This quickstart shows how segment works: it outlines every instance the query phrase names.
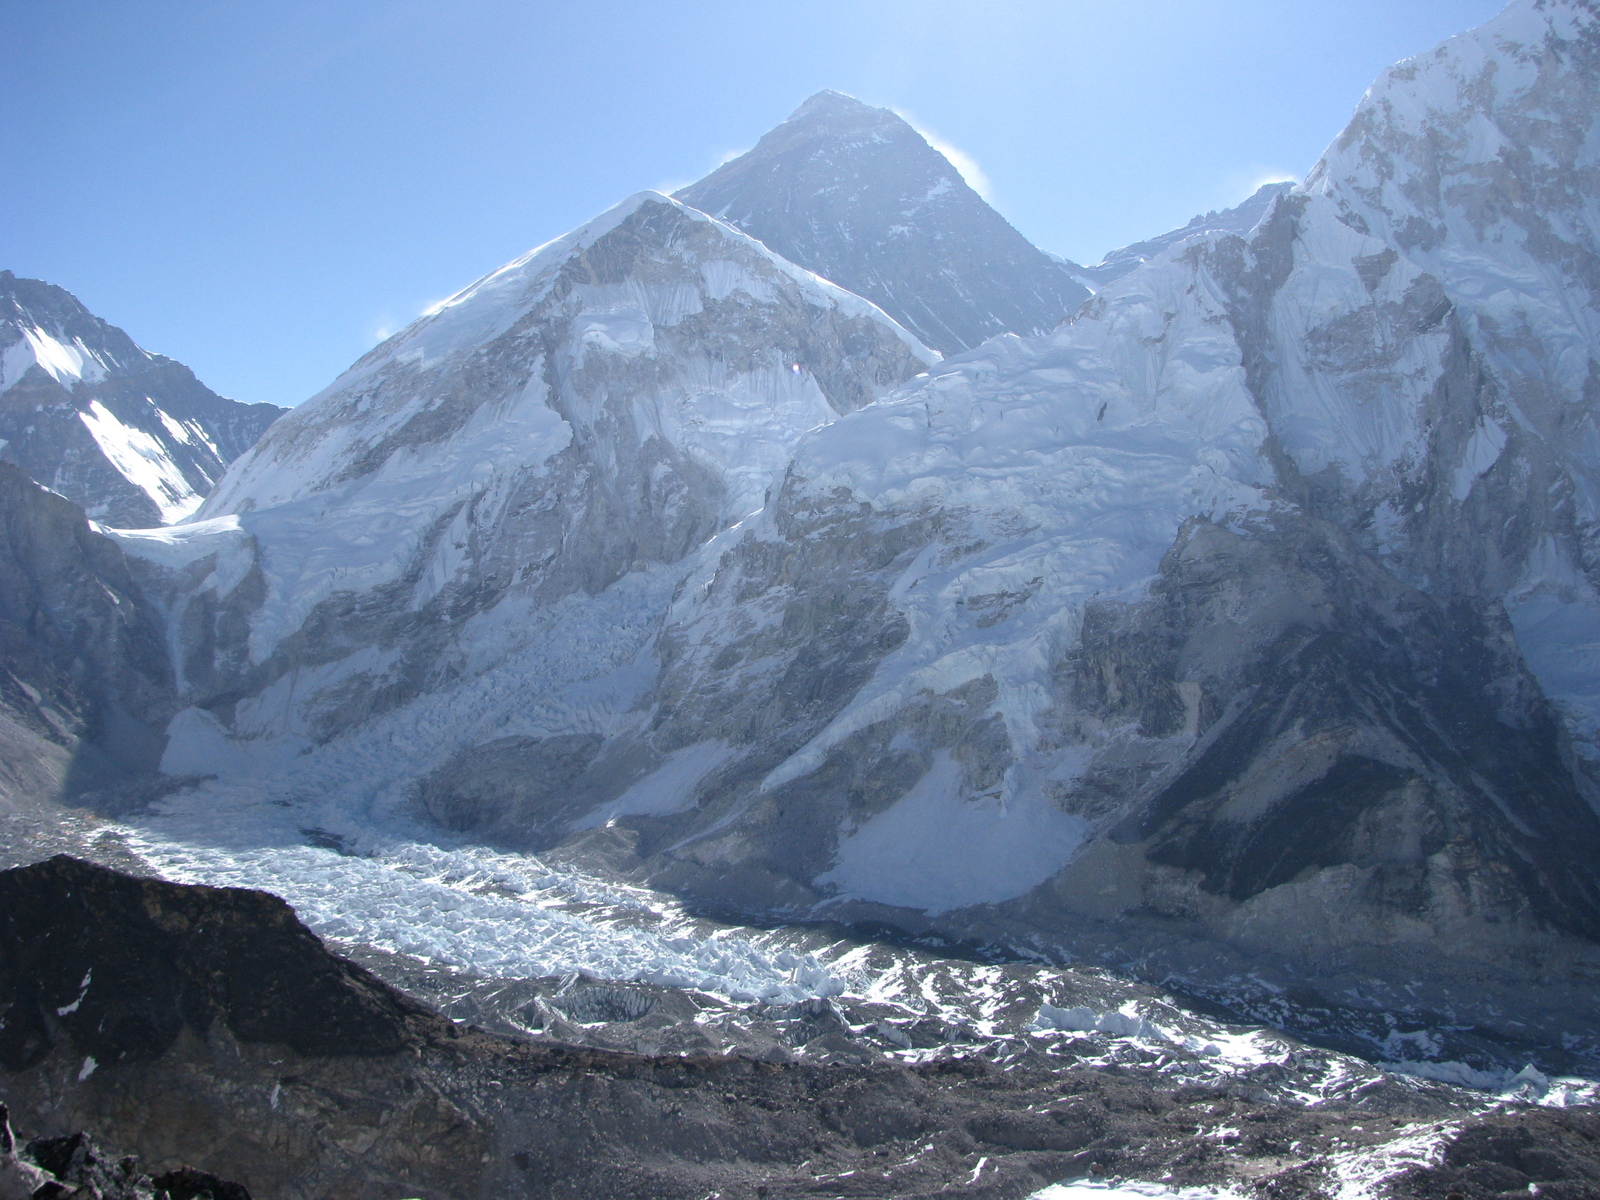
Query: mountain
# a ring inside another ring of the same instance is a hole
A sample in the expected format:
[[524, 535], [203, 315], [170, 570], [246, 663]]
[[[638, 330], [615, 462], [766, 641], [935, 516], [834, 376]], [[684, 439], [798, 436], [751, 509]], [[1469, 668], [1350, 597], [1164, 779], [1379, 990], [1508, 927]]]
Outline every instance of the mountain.
[[1545, 997], [1590, 1013], [1574, 963], [1593, 963], [1600, 926], [1600, 823], [1595, 810], [1594, 536], [1596, 364], [1596, 175], [1586, 156], [1600, 108], [1600, 25], [1592, 4], [1529, 1], [1385, 75], [1303, 187], [1279, 198], [1251, 236], [1210, 233], [1116, 281], [1051, 337], [992, 343], [802, 441], [774, 502], [683, 596], [661, 637], [663, 672], [648, 737], [667, 753], [732, 746], [678, 816], [638, 825], [657, 880], [738, 907], [766, 904], [915, 926], [932, 913], [938, 926], [1145, 948], [1178, 969], [1177, 933], [1294, 957], [1309, 977], [1403, 974], [1465, 1004], [1509, 957], [1550, 971]]
[[812, 97], [750, 150], [675, 196], [756, 238], [778, 254], [874, 302], [926, 344], [946, 354], [969, 349], [1000, 333], [1047, 333], [1090, 295], [1069, 268], [1035, 248], [974, 192], [951, 163], [900, 117], [831, 90]]
[[1595, 444], [1597, 186], [1587, 155], [1600, 105], [1600, 24], [1592, 4], [1531, 1], [1385, 75], [1303, 187], [1279, 198], [1251, 236], [1209, 233], [1121, 278], [1051, 337], [991, 343], [802, 441], [772, 505], [685, 590], [662, 635], [662, 675], [647, 737], [671, 756], [726, 748], [677, 815], [635, 820], [654, 880], [739, 909], [769, 904], [903, 926], [980, 930], [1145, 953], [1175, 972], [1193, 963], [1178, 934], [1294, 959], [1303, 978], [1404, 977], [1443, 1004], [1478, 1004], [1540, 962], [1544, 1001], [1593, 1016], [1580, 981], [1600, 936], [1600, 822], [1595, 809]]
[[[599, 663], [631, 659], [664, 610], [688, 555], [762, 506], [802, 433], [869, 403], [937, 359], [874, 306], [790, 264], [731, 228], [657, 193], [641, 193], [573, 232], [490, 274], [368, 354], [328, 389], [285, 416], [236, 464], [188, 525], [119, 535], [126, 550], [148, 564], [183, 647], [177, 682], [192, 707], [168, 757], [207, 770], [204, 751], [224, 726], [245, 737], [321, 740], [434, 691], [445, 691], [534, 652], [559, 654], [542, 683], [583, 677]], [[597, 730], [572, 730], [536, 748], [526, 787], [558, 786], [593, 757]], [[623, 706], [637, 676], [593, 703]], [[487, 714], [470, 714], [456, 737], [477, 737]], [[491, 824], [490, 817], [441, 814], [448, 823]], [[501, 729], [501, 742], [519, 746], [517, 721]]]
[[140, 527], [169, 523], [192, 513], [222, 474], [286, 410], [270, 404], [247, 405], [218, 396], [200, 383], [186, 366], [138, 347], [123, 331], [94, 316], [63, 288], [0, 271], [0, 459], [16, 464], [46, 486], [81, 505], [93, 519], [115, 526]]
[[[355, 880], [365, 852], [435, 863], [432, 839], [573, 856], [711, 911], [849, 925], [1122, 966], [1288, 1023], [1359, 1011], [1387, 1055], [1437, 1054], [1442, 1030], [1507, 1047], [1528, 1036], [1592, 1055], [1600, 929], [1600, 560], [1597, 550], [1600, 177], [1590, 160], [1600, 109], [1600, 16], [1591, 0], [1519, 0], [1486, 26], [1386, 72], [1310, 176], [1243, 229], [1194, 230], [1108, 285], [1047, 335], [999, 338], [943, 362], [880, 309], [691, 205], [647, 192], [480, 281], [367, 356], [233, 465], [192, 523], [113, 533], [146, 611], [161, 615], [176, 699], [162, 769], [202, 781], [147, 825], [215, 865], [336, 846], [315, 872]], [[378, 936], [391, 917], [334, 899], [340, 929]], [[776, 135], [751, 161], [810, 162]], [[826, 96], [794, 136], [854, 105]]]
[[1241, 236], [1247, 236], [1270, 211], [1278, 198], [1289, 193], [1294, 185], [1286, 182], [1264, 184], [1241, 204], [1228, 209], [1210, 212], [1194, 218], [1185, 226], [1110, 252], [1096, 265], [1073, 268], [1088, 285], [1097, 290], [1122, 277], [1143, 263], [1195, 235], [1216, 232], [1232, 233]]

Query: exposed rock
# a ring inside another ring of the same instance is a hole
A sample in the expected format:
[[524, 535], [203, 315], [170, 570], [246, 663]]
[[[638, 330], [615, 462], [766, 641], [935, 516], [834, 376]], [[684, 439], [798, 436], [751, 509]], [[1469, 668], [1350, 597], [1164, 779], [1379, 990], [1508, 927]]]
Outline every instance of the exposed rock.
[[1480, 1197], [1522, 1193], [1563, 1200], [1595, 1200], [1600, 1197], [1600, 1112], [1586, 1110], [1552, 1110], [1491, 1115], [1466, 1125], [1446, 1140], [1437, 1166], [1408, 1168], [1389, 1185], [1396, 1200], [1457, 1194], [1470, 1200]]
[[35, 866], [0, 872], [0, 932], [4, 940], [5, 979], [0, 984], [5, 1023], [0, 1030], [0, 1064], [12, 1071], [26, 1070], [67, 1047], [82, 1058], [86, 1077], [105, 1064], [157, 1058], [172, 1048], [184, 1031], [202, 1035], [217, 1021], [238, 1041], [281, 1043], [304, 1055], [388, 1055], [413, 1043], [433, 1018], [363, 971], [328, 953], [284, 902], [263, 892], [190, 887], [124, 875], [61, 855]]
[[0, 1102], [0, 1200], [166, 1200], [252, 1200], [243, 1186], [191, 1167], [181, 1167], [154, 1177], [139, 1172], [137, 1158], [125, 1155], [111, 1162], [88, 1135], [81, 1132], [56, 1138], [37, 1138], [18, 1152], [6, 1105]]
[[149, 607], [116, 543], [91, 528], [80, 507], [32, 482], [18, 467], [0, 462], [0, 804], [8, 808], [21, 798], [72, 796], [156, 770], [164, 743], [163, 731], [176, 707], [161, 616]]

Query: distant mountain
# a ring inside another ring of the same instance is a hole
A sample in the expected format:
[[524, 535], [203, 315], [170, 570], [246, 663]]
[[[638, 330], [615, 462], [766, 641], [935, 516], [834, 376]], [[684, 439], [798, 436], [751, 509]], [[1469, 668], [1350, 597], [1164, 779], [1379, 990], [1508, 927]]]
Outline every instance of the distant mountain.
[[244, 404], [216, 395], [179, 362], [142, 350], [122, 330], [99, 319], [63, 288], [0, 270], [0, 459], [20, 466], [42, 484], [81, 505], [92, 519], [117, 527], [147, 527], [176, 521], [195, 510], [229, 463], [247, 450], [285, 409], [269, 404]]
[[1183, 227], [1109, 252], [1099, 264], [1075, 268], [1080, 279], [1096, 290], [1122, 277], [1146, 261], [1193, 236], [1211, 233], [1230, 233], [1240, 236], [1248, 235], [1267, 214], [1278, 197], [1288, 194], [1294, 186], [1290, 181], [1265, 184], [1238, 206], [1195, 217]]
[[676, 194], [676, 198], [739, 228], [787, 259], [873, 301], [926, 344], [947, 354], [969, 349], [1000, 333], [1035, 334], [1051, 330], [1090, 295], [1067, 266], [1034, 247], [969, 186], [952, 164], [899, 116], [831, 90], [813, 96], [751, 150]]

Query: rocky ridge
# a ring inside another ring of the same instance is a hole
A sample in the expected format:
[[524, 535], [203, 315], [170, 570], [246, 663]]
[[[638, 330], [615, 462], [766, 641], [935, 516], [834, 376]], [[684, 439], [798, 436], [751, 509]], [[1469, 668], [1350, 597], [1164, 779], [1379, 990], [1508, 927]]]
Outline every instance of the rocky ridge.
[[9, 817], [35, 799], [51, 800], [114, 788], [157, 771], [165, 743], [163, 731], [176, 710], [165, 630], [159, 613], [150, 608], [116, 543], [93, 528], [77, 505], [39, 486], [17, 467], [0, 462], [0, 812]]
[[1209, 212], [1194, 218], [1181, 228], [1110, 251], [1097, 265], [1074, 267], [1080, 278], [1096, 291], [1129, 273], [1145, 262], [1196, 235], [1219, 232], [1247, 237], [1268, 214], [1279, 197], [1288, 194], [1294, 186], [1292, 182], [1265, 183], [1242, 203], [1227, 209]]
[[191, 515], [223, 473], [286, 410], [270, 404], [244, 404], [213, 394], [182, 364], [139, 348], [124, 332], [90, 313], [68, 291], [0, 270], [0, 460], [18, 465], [37, 481], [82, 506], [91, 518], [118, 527], [158, 526]]

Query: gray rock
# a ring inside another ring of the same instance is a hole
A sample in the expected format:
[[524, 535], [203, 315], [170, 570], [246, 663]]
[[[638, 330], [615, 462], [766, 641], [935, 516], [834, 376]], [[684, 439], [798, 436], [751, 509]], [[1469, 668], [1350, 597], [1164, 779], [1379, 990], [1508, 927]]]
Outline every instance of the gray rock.
[[948, 355], [1003, 333], [1046, 333], [1088, 297], [1090, 291], [1074, 278], [1072, 268], [1033, 247], [976, 193], [949, 162], [900, 117], [831, 90], [812, 97], [749, 151], [677, 194], [677, 198], [750, 234], [787, 259], [871, 300], [929, 345]]

